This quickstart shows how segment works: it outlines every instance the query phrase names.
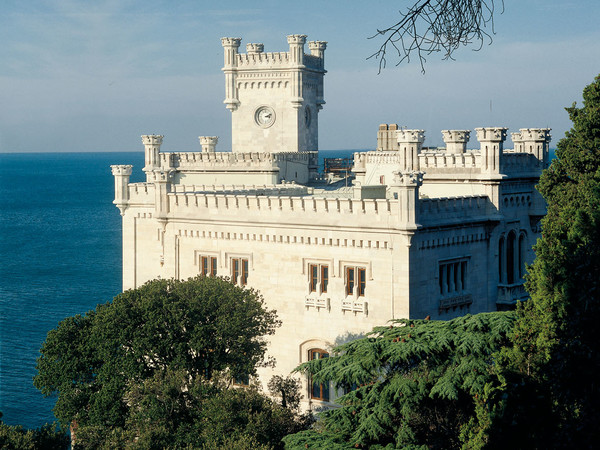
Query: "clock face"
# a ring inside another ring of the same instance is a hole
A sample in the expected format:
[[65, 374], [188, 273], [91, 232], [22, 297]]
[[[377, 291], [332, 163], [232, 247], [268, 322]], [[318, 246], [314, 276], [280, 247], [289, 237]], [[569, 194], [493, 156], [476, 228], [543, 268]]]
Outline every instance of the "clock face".
[[307, 106], [306, 105], [304, 112], [304, 118], [306, 127], [309, 127], [311, 122], [311, 111], [309, 107]]
[[261, 127], [266, 128], [272, 126], [275, 121], [275, 112], [271, 107], [267, 106], [260, 106], [255, 112], [254, 118], [257, 125]]

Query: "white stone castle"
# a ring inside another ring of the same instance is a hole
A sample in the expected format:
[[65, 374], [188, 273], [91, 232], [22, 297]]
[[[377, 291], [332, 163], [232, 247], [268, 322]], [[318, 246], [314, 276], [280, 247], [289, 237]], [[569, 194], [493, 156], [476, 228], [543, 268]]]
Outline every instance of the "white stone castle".
[[[129, 183], [132, 165], [111, 166], [115, 181], [115, 202], [123, 217], [123, 289], [131, 289], [157, 277], [184, 279], [200, 274], [231, 277], [232, 282], [259, 289], [270, 308], [276, 309], [283, 325], [271, 339], [269, 354], [277, 359], [277, 367], [259, 369], [259, 379], [265, 384], [273, 374], [287, 375], [303, 361], [325, 356], [334, 345], [360, 335], [395, 318], [449, 319], [463, 314], [506, 309], [527, 296], [523, 288], [524, 265], [533, 261], [532, 246], [539, 235], [539, 221], [545, 213], [545, 203], [534, 187], [548, 161], [549, 129], [525, 128], [511, 135], [515, 149], [504, 149], [507, 127], [476, 128], [479, 149], [467, 149], [470, 130], [442, 130], [446, 148], [423, 148], [424, 131], [381, 125], [377, 137], [377, 150], [354, 154], [353, 177], [324, 176], [318, 172], [318, 114], [325, 103], [323, 89], [325, 41], [310, 41], [305, 54], [305, 35], [290, 35], [288, 52], [265, 53], [262, 44], [247, 44], [246, 53], [239, 53], [240, 38], [224, 38], [225, 105], [232, 112], [232, 152], [217, 152], [217, 137], [200, 136], [201, 152], [161, 153], [162, 135], [144, 135], [146, 183]], [[338, 394], [326, 386], [304, 381], [305, 409], [326, 405]]]

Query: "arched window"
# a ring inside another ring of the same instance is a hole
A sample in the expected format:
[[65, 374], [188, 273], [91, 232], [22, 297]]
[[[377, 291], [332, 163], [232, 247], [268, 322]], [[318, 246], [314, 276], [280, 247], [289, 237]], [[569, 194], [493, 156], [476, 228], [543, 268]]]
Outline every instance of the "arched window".
[[519, 276], [520, 280], [524, 277], [525, 273], [525, 235], [521, 234], [519, 238], [518, 251]]
[[498, 266], [498, 270], [499, 282], [500, 284], [504, 283], [504, 275], [505, 253], [505, 243], [503, 235], [499, 240], [498, 249], [499, 261]]
[[[312, 378], [310, 381], [310, 398], [316, 400], [325, 401], [329, 401], [329, 382], [322, 383], [312, 382]], [[309, 360], [313, 360], [326, 358], [330, 355], [324, 350], [320, 349], [310, 349], [309, 352]]]
[[507, 243], [506, 260], [506, 264], [507, 284], [515, 284], [515, 251], [516, 237], [514, 231], [512, 231], [508, 234]]

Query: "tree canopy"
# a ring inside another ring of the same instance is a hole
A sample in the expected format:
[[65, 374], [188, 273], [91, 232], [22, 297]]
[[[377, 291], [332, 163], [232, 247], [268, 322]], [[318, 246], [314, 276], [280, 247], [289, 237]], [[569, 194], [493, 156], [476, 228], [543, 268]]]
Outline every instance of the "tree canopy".
[[197, 277], [186, 281], [156, 280], [118, 295], [112, 302], [100, 305], [93, 311], [65, 319], [48, 336], [40, 351], [34, 385], [46, 395], [58, 394], [58, 399], [54, 411], [61, 424], [76, 423], [79, 430], [106, 430], [143, 428], [144, 424], [161, 424], [167, 433], [175, 433], [181, 424], [195, 421], [200, 401], [218, 390], [212, 382], [224, 374], [229, 378], [255, 374], [257, 365], [269, 363], [264, 360], [267, 343], [265, 336], [273, 334], [279, 323], [275, 312], [266, 309], [262, 298], [256, 291], [236, 286], [224, 279], [213, 277]]
[[54, 424], [48, 424], [36, 429], [26, 429], [19, 425], [14, 426], [6, 425], [2, 420], [3, 413], [0, 411], [0, 448], [4, 449], [21, 450], [34, 450], [38, 449], [53, 450], [65, 450], [69, 448], [70, 440], [65, 431], [59, 428]]
[[330, 358], [314, 360], [300, 366], [299, 370], [308, 372], [316, 382], [330, 382], [347, 393], [337, 400], [342, 406], [321, 414], [317, 427], [285, 438], [286, 444], [292, 447], [323, 448], [406, 448], [424, 446], [431, 448], [459, 448], [461, 444], [477, 437], [480, 427], [478, 416], [488, 417], [484, 413], [490, 400], [501, 393], [502, 379], [493, 372], [493, 355], [508, 342], [507, 335], [510, 331], [515, 317], [513, 312], [500, 312], [465, 316], [448, 321], [410, 320], [396, 320], [386, 327], [377, 327], [366, 337], [337, 347]]
[[[583, 92], [583, 105], [580, 109], [574, 104], [567, 109], [573, 126], [557, 144], [556, 158], [542, 175], [538, 187], [548, 204], [547, 214], [542, 221], [542, 236], [535, 245], [536, 258], [528, 273], [526, 287], [532, 298], [518, 310], [518, 319], [513, 337], [514, 346], [504, 353], [506, 369], [512, 371], [515, 386], [525, 383], [539, 391], [538, 397], [547, 398], [551, 407], [545, 414], [545, 426], [538, 430], [539, 439], [546, 439], [554, 445], [572, 448], [585, 448], [595, 444], [596, 428], [600, 420], [600, 385], [597, 380], [600, 372], [600, 344], [596, 331], [600, 318], [600, 74]], [[520, 405], [519, 413], [525, 416], [532, 416], [536, 413]]]

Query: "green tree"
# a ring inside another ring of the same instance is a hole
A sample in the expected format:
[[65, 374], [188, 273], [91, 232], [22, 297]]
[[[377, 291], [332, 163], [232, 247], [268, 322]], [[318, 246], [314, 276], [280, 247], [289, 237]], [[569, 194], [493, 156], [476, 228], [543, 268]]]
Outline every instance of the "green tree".
[[342, 407], [321, 413], [315, 428], [288, 436], [283, 439], [290, 448], [419, 448], [460, 448], [463, 444], [473, 447], [472, 442], [484, 441], [490, 418], [499, 412], [492, 404], [501, 404], [497, 399], [503, 395], [503, 379], [496, 374], [493, 355], [508, 343], [507, 335], [511, 330], [515, 315], [512, 311], [462, 316], [451, 321], [395, 320], [390, 326], [375, 328], [368, 336], [337, 347], [330, 358], [311, 361], [300, 366], [299, 370], [307, 371], [316, 382], [330, 382], [348, 392], [338, 400]]
[[0, 411], [0, 448], [4, 449], [25, 450], [47, 449], [48, 450], [65, 450], [69, 448], [70, 443], [70, 439], [64, 430], [57, 427], [56, 424], [48, 424], [36, 429], [26, 429], [19, 425], [15, 426], [6, 425], [1, 419], [3, 414]]
[[[600, 342], [597, 336], [597, 328], [600, 321], [600, 75], [583, 92], [583, 107], [577, 108], [575, 104], [567, 109], [574, 126], [557, 145], [556, 158], [540, 178], [538, 189], [548, 203], [548, 212], [542, 223], [542, 235], [535, 247], [536, 258], [529, 270], [526, 286], [532, 298], [519, 309], [513, 338], [515, 346], [503, 353], [504, 362], [515, 390], [519, 391], [519, 386], [525, 386], [530, 392], [535, 391], [550, 407], [545, 420], [535, 431], [537, 440], [551, 442], [554, 447], [587, 448], [596, 445], [597, 427], [600, 422], [600, 384], [597, 377], [600, 372]], [[512, 412], [522, 423], [540, 414], [539, 402], [527, 403], [514, 400]], [[514, 422], [516, 417], [509, 416], [507, 421]]]
[[211, 382], [226, 372], [230, 376], [256, 373], [256, 365], [263, 364], [267, 343], [264, 336], [273, 334], [279, 324], [275, 312], [265, 309], [262, 297], [255, 290], [238, 287], [223, 279], [212, 277], [197, 277], [187, 281], [153, 280], [137, 289], [127, 291], [84, 315], [66, 318], [48, 336], [40, 351], [34, 385], [46, 395], [58, 395], [54, 413], [63, 425], [76, 422], [80, 436], [95, 432], [105, 436], [109, 430], [116, 436], [131, 437], [128, 430], [141, 429], [144, 424], [160, 424], [165, 433], [176, 434], [180, 427], [195, 420], [198, 399], [203, 399], [212, 388]]

